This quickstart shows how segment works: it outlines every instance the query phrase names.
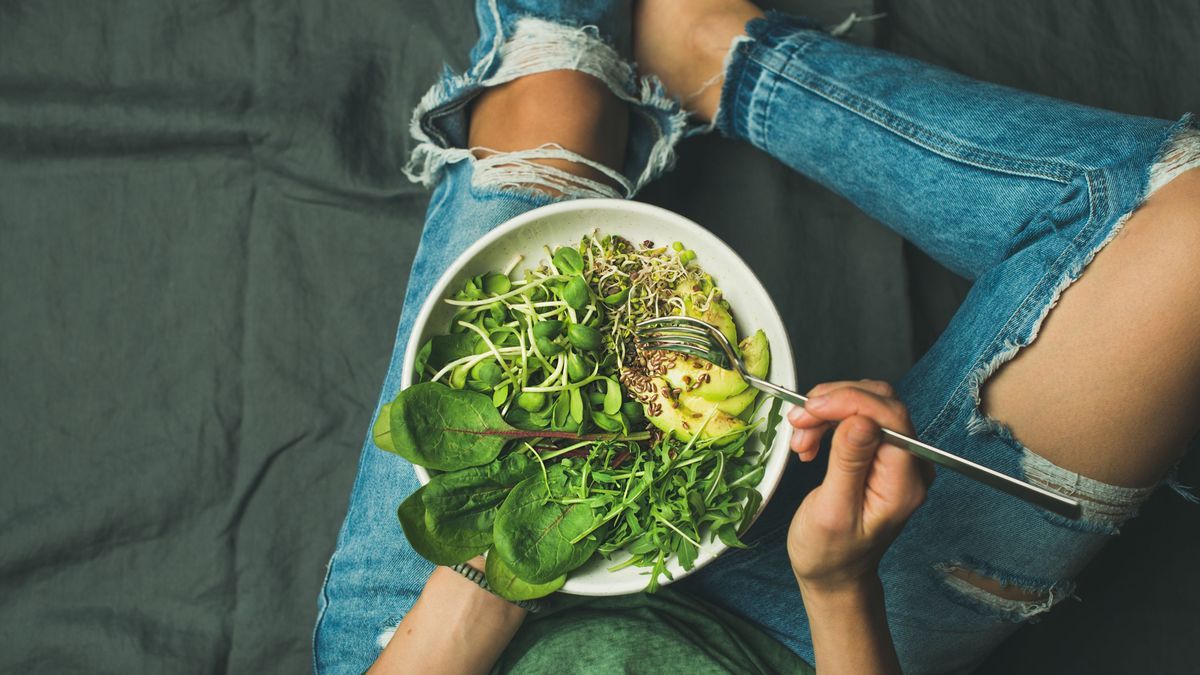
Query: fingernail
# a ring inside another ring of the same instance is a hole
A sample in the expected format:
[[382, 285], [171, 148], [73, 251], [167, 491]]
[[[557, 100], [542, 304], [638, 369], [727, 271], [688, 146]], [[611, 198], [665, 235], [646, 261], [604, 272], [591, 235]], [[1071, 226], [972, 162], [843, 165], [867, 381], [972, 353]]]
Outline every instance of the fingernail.
[[875, 429], [869, 426], [854, 425], [847, 431], [847, 440], [852, 444], [859, 447], [864, 447], [873, 444], [876, 439], [876, 434]]
[[789, 422], [793, 424], [793, 425], [802, 423], [808, 414], [803, 407], [796, 406], [788, 412], [788, 416]]
[[822, 407], [828, 403], [828, 395], [821, 395], [808, 399], [805, 408], [818, 408]]
[[795, 445], [802, 444], [805, 436], [806, 430], [802, 429], [798, 429], [793, 433], [792, 442]]

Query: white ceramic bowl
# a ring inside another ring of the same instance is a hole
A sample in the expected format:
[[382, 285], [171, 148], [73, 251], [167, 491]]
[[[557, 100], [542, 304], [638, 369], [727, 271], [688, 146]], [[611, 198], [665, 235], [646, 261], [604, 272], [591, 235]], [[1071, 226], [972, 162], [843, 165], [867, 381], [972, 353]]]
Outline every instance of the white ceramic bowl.
[[[785, 387], [795, 388], [792, 353], [784, 324], [765, 288], [743, 260], [720, 239], [690, 220], [662, 208], [631, 201], [604, 199], [588, 199], [559, 203], [532, 210], [502, 224], [464, 251], [441, 277], [421, 309], [406, 349], [402, 387], [412, 385], [414, 360], [419, 347], [431, 336], [447, 332], [455, 309], [441, 301], [463, 285], [468, 277], [504, 268], [519, 254], [525, 257], [518, 271], [546, 259], [543, 247], [577, 243], [586, 233], [618, 234], [636, 243], [647, 239], [661, 244], [679, 241], [695, 252], [697, 263], [712, 276], [728, 300], [741, 336], [762, 328], [769, 339], [771, 360], [769, 379]], [[592, 596], [618, 595], [642, 591], [648, 583], [648, 569], [631, 566], [611, 573], [606, 569], [626, 558], [618, 552], [609, 560], [598, 556], [568, 576], [563, 592]], [[756, 517], [762, 512], [778, 484], [787, 462], [789, 431], [786, 420], [780, 423], [762, 481], [758, 487], [764, 498]], [[668, 565], [676, 581], [710, 562], [727, 549], [719, 540], [703, 544], [692, 570], [685, 572], [673, 558]], [[429, 474], [419, 466], [415, 472], [423, 485], [429, 481]], [[750, 449], [759, 445], [752, 439]]]

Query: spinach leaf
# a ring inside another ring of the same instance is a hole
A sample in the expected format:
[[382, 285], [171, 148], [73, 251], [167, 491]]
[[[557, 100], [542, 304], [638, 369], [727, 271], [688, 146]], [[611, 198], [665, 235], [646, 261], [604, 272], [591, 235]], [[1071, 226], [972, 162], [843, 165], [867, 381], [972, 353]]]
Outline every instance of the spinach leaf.
[[571, 541], [595, 528], [596, 516], [592, 507], [581, 503], [561, 503], [555, 499], [566, 491], [566, 477], [557, 464], [547, 477], [536, 475], [527, 478], [515, 487], [498, 510], [494, 526], [494, 545], [497, 555], [522, 579], [533, 584], [545, 584], [583, 564], [590, 558], [604, 537], [605, 528], [597, 528], [578, 543]]
[[474, 354], [481, 339], [474, 333], [453, 333], [453, 334], [433, 336], [429, 342], [430, 348], [426, 364], [435, 370], [439, 370], [451, 362]]
[[414, 363], [414, 376], [419, 380], [426, 377], [426, 373], [427, 363], [431, 352], [432, 344], [432, 339], [424, 343], [419, 349], [416, 355]]
[[515, 485], [535, 471], [538, 467], [523, 454], [511, 454], [505, 458], [480, 467], [472, 467], [435, 476], [423, 490], [423, 501], [426, 513], [425, 520], [429, 532], [441, 542], [466, 548], [486, 547], [491, 545], [494, 518], [498, 507]]
[[534, 584], [520, 579], [512, 569], [505, 564], [493, 548], [488, 554], [486, 562], [485, 573], [490, 588], [500, 596], [511, 601], [530, 600], [543, 597], [550, 594], [559, 589], [565, 584], [566, 573], [544, 584]]
[[521, 433], [506, 423], [492, 404], [490, 397], [476, 392], [453, 390], [439, 383], [419, 383], [401, 391], [392, 404], [390, 411], [392, 440], [396, 453], [414, 463], [427, 468], [449, 471], [485, 464], [494, 460], [513, 433]]
[[[469, 467], [487, 464], [495, 460], [506, 443], [518, 438], [555, 438], [577, 441], [622, 440], [647, 440], [651, 435], [647, 432], [627, 434], [582, 434], [568, 431], [518, 429], [505, 421], [493, 404], [490, 396], [478, 392], [454, 389], [437, 382], [426, 382], [413, 385], [401, 392], [386, 410], [392, 447], [388, 449], [386, 442], [375, 441], [381, 448], [391, 451], [420, 466], [443, 471], [455, 471]], [[382, 433], [383, 423], [377, 420], [374, 431]], [[560, 401], [570, 398], [560, 394]]]
[[375, 445], [381, 449], [391, 452], [395, 452], [395, 447], [392, 440], [391, 429], [391, 419], [390, 415], [391, 403], [387, 403], [382, 406], [379, 414], [372, 428], [372, 438]]
[[469, 547], [454, 545], [444, 541], [430, 533], [426, 525], [426, 514], [423, 498], [424, 486], [409, 496], [398, 508], [398, 517], [406, 538], [414, 550], [429, 561], [439, 565], [454, 565], [465, 562], [487, 550], [487, 545], [480, 547]]

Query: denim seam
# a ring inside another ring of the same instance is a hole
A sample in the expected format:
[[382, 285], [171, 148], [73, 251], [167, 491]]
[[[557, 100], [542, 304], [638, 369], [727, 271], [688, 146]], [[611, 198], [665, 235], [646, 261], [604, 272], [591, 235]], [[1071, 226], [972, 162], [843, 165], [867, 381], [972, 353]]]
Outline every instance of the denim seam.
[[773, 78], [768, 82], [770, 88], [762, 95], [756, 95], [759, 88], [763, 86], [765, 70], [760, 67], [755, 78], [755, 84], [750, 93], [749, 99], [750, 121], [747, 135], [752, 143], [761, 147], [766, 141], [765, 129], [767, 125], [769, 105], [774, 98], [778, 85], [777, 79]]
[[[1098, 181], [1093, 178], [1098, 172], [1089, 171], [1082, 174], [1087, 183], [1089, 198], [1089, 210], [1088, 221], [1076, 236], [1063, 247], [1048, 270], [1029, 291], [960, 381], [936, 416], [920, 431], [921, 435], [930, 434], [932, 438], [940, 438], [941, 434], [948, 430], [954, 419], [954, 414], [969, 397], [968, 392], [976, 373], [1003, 351], [1013, 333], [1033, 314], [1041, 311], [1043, 303], [1039, 299], [1044, 297], [1047, 291], [1057, 286], [1064, 273], [1068, 272], [1068, 261], [1080, 248], [1080, 240], [1090, 240], [1103, 218], [1098, 203], [1108, 199], [1107, 181], [1101, 177]], [[1103, 213], [1109, 210], [1105, 203]], [[978, 401], [972, 401], [973, 405], [978, 406]], [[1057, 207], [1058, 203], [1046, 209]]]
[[770, 129], [772, 117], [769, 113], [779, 92], [779, 82], [777, 78], [772, 78], [769, 91], [766, 94], [764, 102], [757, 107], [759, 122], [756, 126], [758, 130], [759, 139], [755, 143], [762, 147], [766, 147], [770, 136]]
[[[780, 78], [771, 78], [771, 87], [763, 98], [763, 102], [756, 107], [758, 117], [760, 122], [756, 125], [759, 131], [759, 137], [751, 141], [760, 147], [767, 147], [770, 136], [770, 121], [772, 117], [769, 113], [773, 106], [780, 88]], [[785, 51], [784, 66], [796, 59], [799, 51], [795, 45], [787, 42], [777, 44], [776, 48], [781, 48]]]
[[1066, 184], [1084, 168], [1059, 162], [1013, 158], [979, 148], [962, 141], [924, 129], [915, 123], [864, 98], [854, 95], [808, 68], [800, 61], [795, 61], [796, 69], [804, 72], [807, 76], [803, 81], [783, 67], [793, 63], [791, 54], [778, 68], [762, 59], [755, 59], [761, 67], [818, 96], [917, 145], [948, 159], [979, 168], [1007, 174], [1048, 180]]
[[[334, 550], [330, 556], [320, 591], [322, 602], [315, 624], [312, 636], [313, 672], [318, 674], [320, 670], [317, 660], [317, 653], [318, 641], [331, 601], [328, 590], [329, 582], [332, 576], [333, 568], [337, 561], [337, 556], [341, 549], [348, 531], [344, 520], [336, 539]], [[353, 502], [354, 497], [358, 492], [363, 474], [363, 467], [367, 458], [367, 451], [360, 451], [354, 483], [351, 489], [349, 502]], [[382, 408], [383, 400], [382, 394], [371, 419], [378, 415]], [[368, 428], [365, 445], [372, 435]]]
[[743, 51], [741, 60], [732, 62], [729, 75], [736, 84], [731, 96], [731, 106], [726, 119], [730, 120], [728, 132], [729, 136], [750, 138], [750, 122], [754, 87], [752, 83], [756, 86], [762, 71], [755, 60], [749, 57], [754, 45], [747, 44]]

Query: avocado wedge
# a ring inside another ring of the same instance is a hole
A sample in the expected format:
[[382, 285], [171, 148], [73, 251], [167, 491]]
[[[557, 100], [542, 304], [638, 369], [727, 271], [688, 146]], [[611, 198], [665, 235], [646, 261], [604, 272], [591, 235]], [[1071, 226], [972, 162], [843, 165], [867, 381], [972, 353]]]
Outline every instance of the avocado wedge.
[[647, 419], [656, 427], [682, 441], [689, 441], [701, 427], [700, 440], [707, 440], [728, 436], [746, 428], [746, 422], [716, 409], [706, 425], [705, 420], [710, 412], [699, 413], [680, 404], [672, 395], [672, 389], [667, 381], [658, 377], [648, 377], [638, 385], [630, 388], [635, 394], [644, 406]]
[[719, 293], [709, 302], [703, 311], [696, 307], [698, 301], [708, 294], [706, 289], [702, 292], [695, 287], [692, 282], [683, 281], [676, 288], [676, 293], [683, 299], [685, 308], [685, 315], [702, 320], [718, 328], [732, 344], [737, 344], [737, 338], [736, 325], [725, 303], [721, 298]]
[[[694, 391], [683, 391], [679, 396], [680, 404], [693, 411], [706, 415], [713, 408], [732, 416], [738, 416], [752, 405], [758, 393], [756, 389], [747, 386], [742, 392], [722, 400], [713, 400], [698, 394]], [[769, 372], [770, 360], [769, 343], [763, 330], [759, 330], [743, 340], [739, 345], [748, 373], [754, 377], [765, 378]]]

